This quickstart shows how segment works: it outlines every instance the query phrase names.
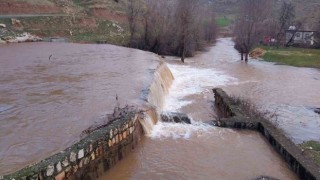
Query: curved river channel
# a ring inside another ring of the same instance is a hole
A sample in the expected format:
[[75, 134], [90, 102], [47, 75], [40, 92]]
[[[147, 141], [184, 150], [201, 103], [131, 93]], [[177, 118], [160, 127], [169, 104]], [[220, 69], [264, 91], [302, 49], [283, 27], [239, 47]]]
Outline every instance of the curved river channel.
[[[158, 122], [133, 152], [105, 174], [101, 179], [236, 179], [252, 179], [263, 175], [283, 179], [298, 179], [295, 175], [259, 133], [217, 128], [207, 124], [216, 116], [212, 106], [214, 99], [211, 88], [221, 87], [229, 94], [249, 99], [263, 110], [275, 111], [278, 115], [277, 123], [297, 144], [307, 140], [320, 140], [320, 115], [314, 113], [313, 108], [320, 107], [320, 71], [315, 69], [280, 66], [256, 60], [250, 60], [248, 64], [241, 62], [230, 38], [221, 38], [213, 47], [182, 64], [177, 58], [171, 57], [164, 58], [175, 79], [164, 100], [163, 111], [187, 113], [192, 119], [192, 125]], [[151, 82], [153, 73], [159, 63], [159, 57], [151, 53], [108, 45], [89, 45], [45, 43], [31, 43], [0, 46], [0, 96], [0, 174], [10, 172], [60, 151], [78, 140], [82, 131], [92, 125], [103, 123], [105, 115], [112, 112], [115, 103], [140, 105], [143, 103], [142, 92]], [[116, 102], [116, 95], [120, 100]]]

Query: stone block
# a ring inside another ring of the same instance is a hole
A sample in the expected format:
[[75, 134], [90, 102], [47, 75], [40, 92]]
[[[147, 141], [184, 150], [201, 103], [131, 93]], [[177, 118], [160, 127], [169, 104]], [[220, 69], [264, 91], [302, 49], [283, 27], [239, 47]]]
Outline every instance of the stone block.
[[112, 147], [113, 144], [111, 140], [109, 140], [108, 145], [110, 147]]
[[84, 158], [84, 165], [86, 165], [90, 162], [90, 158], [89, 157], [85, 157], [87, 158]]
[[62, 172], [55, 177], [55, 180], [64, 180], [65, 179], [65, 175], [66, 175], [64, 171]]
[[54, 172], [54, 166], [53, 165], [49, 165], [47, 168], [46, 172], [46, 176], [52, 176]]
[[73, 166], [73, 171], [75, 174], [78, 170], [79, 169], [78, 165], [74, 165], [76, 166]]
[[76, 162], [77, 158], [75, 157], [77, 156], [75, 152], [71, 152], [70, 157], [70, 162]]
[[95, 153], [93, 151], [91, 154], [91, 160], [95, 160], [96, 156], [95, 158]]
[[111, 129], [110, 131], [109, 138], [112, 139], [113, 137], [113, 130]]
[[56, 169], [58, 173], [62, 171], [62, 167], [61, 162], [58, 162], [56, 166]]
[[93, 148], [93, 145], [91, 143], [89, 147], [89, 152], [92, 152]]
[[132, 134], [134, 129], [133, 127], [130, 127], [130, 134]]
[[115, 138], [116, 145], [119, 141], [118, 138], [118, 134]]
[[122, 135], [123, 137], [124, 140], [127, 136], [127, 132], [125, 130]]
[[82, 150], [79, 150], [78, 155], [78, 159], [80, 159], [84, 157], [84, 149], [80, 149]]
[[64, 161], [62, 163], [63, 167], [67, 167], [69, 164], [68, 158], [66, 157]]
[[84, 160], [82, 158], [79, 163], [79, 168], [82, 168], [83, 166], [83, 164]]

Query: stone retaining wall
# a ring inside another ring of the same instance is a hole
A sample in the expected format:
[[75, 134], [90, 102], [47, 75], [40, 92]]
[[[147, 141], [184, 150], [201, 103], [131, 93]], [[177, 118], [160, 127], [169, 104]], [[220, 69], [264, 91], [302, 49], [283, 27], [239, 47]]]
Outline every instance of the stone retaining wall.
[[126, 156], [137, 144], [143, 134], [143, 130], [139, 121], [143, 117], [138, 114], [131, 112], [122, 117], [115, 120], [108, 126], [93, 132], [84, 139], [63, 151], [48, 158], [34, 165], [32, 165], [12, 174], [4, 176], [3, 179], [20, 179], [24, 180], [43, 179], [54, 179], [58, 180], [67, 179], [80, 179], [87, 180], [96, 179], [113, 166], [120, 160]]
[[242, 114], [237, 106], [233, 104], [229, 96], [221, 89], [214, 89], [213, 91], [215, 94], [215, 105], [219, 115], [220, 119], [214, 122], [215, 125], [221, 127], [225, 127], [241, 129], [247, 129], [259, 131], [268, 141], [273, 148], [279, 153], [284, 160], [298, 176], [300, 179], [307, 180], [320, 180], [320, 169], [311, 159], [307, 157], [302, 155], [302, 150], [295, 145], [290, 139], [285, 136], [283, 132], [267, 120], [263, 119], [251, 119], [246, 117]]

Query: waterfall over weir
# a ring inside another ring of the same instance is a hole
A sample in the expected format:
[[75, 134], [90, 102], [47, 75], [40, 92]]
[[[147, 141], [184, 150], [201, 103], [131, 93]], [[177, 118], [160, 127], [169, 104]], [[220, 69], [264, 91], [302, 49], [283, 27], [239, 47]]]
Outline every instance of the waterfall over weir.
[[147, 99], [148, 103], [153, 107], [148, 107], [144, 114], [146, 116], [139, 122], [142, 124], [145, 134], [151, 134], [151, 132], [154, 126], [158, 121], [159, 117], [160, 118], [159, 114], [162, 110], [163, 105], [165, 100], [164, 97], [169, 93], [169, 89], [173, 82], [174, 78], [171, 72], [166, 63], [162, 62], [157, 68], [155, 71], [154, 76], [153, 82], [151, 84], [149, 88], [149, 93]]

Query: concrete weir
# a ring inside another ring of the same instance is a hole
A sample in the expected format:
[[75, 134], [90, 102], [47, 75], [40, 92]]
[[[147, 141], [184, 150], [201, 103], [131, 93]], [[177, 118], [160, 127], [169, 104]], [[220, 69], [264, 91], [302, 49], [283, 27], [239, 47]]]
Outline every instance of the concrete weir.
[[48, 158], [34, 165], [25, 168], [12, 174], [4, 176], [4, 179], [54, 179], [58, 180], [67, 179], [84, 179], [88, 180], [92, 179], [96, 179], [102, 174], [113, 166], [130, 152], [137, 144], [143, 133], [141, 125], [139, 122], [140, 118], [144, 118], [140, 114], [133, 112], [126, 113], [126, 115], [114, 120], [110, 125], [94, 132], [84, 139], [63, 151]]
[[215, 105], [219, 113], [220, 119], [213, 122], [216, 126], [229, 128], [244, 129], [255, 130], [261, 133], [267, 140], [270, 144], [280, 155], [284, 160], [298, 176], [300, 179], [307, 180], [315, 180], [320, 179], [320, 169], [311, 159], [307, 157], [302, 155], [302, 150], [297, 147], [292, 141], [283, 134], [283, 132], [276, 127], [270, 122], [264, 119], [251, 119], [243, 115], [240, 110], [239, 107], [233, 104], [229, 96], [221, 89], [217, 88], [218, 89], [213, 89], [215, 96]]

